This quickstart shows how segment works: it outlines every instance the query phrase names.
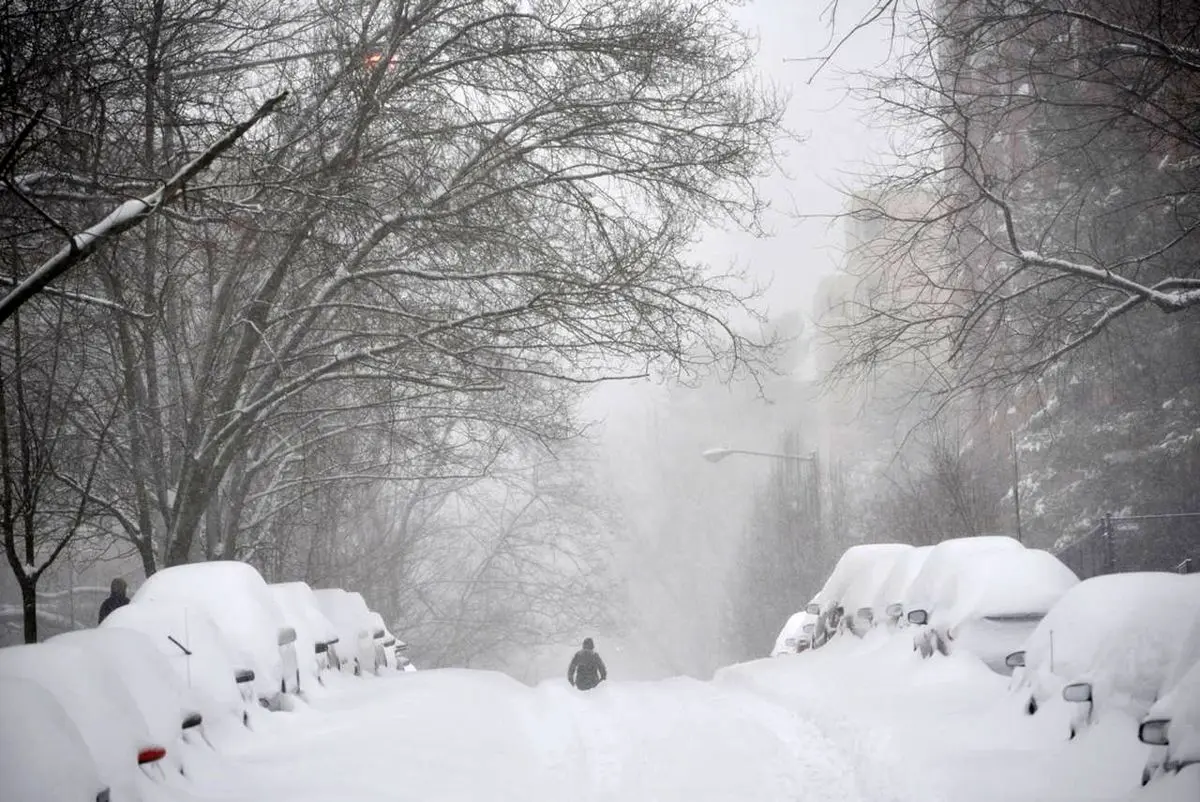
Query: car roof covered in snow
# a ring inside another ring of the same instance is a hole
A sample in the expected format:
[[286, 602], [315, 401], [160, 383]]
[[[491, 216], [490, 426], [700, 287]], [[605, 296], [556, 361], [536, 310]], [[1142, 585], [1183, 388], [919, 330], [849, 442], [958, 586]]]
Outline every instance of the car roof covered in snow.
[[337, 637], [337, 629], [329, 618], [323, 613], [313, 590], [306, 582], [296, 581], [284, 583], [274, 583], [269, 586], [290, 624], [297, 630], [298, 640], [309, 640], [315, 643], [331, 641]]
[[1200, 575], [1186, 576], [1168, 573], [1141, 572], [1107, 575], [1088, 579], [1071, 588], [1046, 615], [1026, 643], [1026, 670], [1038, 680], [1040, 686], [1053, 692], [1055, 686], [1068, 682], [1089, 681], [1093, 686], [1093, 697], [1098, 704], [1114, 703], [1145, 711], [1162, 691], [1171, 670], [1175, 667], [1186, 644], [1187, 628], [1200, 617]]
[[885, 610], [890, 605], [903, 602], [910, 586], [920, 572], [933, 548], [932, 546], [922, 546], [903, 553], [892, 566], [886, 577], [880, 584], [872, 605], [878, 610]]
[[936, 625], [952, 626], [972, 618], [987, 617], [1039, 617], [1045, 615], [1066, 592], [1079, 583], [1078, 577], [1055, 556], [1043, 550], [1005, 548], [971, 559], [962, 560], [954, 573], [941, 586], [942, 593], [934, 600], [931, 621]]
[[282, 678], [282, 664], [279, 649], [279, 632], [288, 624], [262, 576], [249, 564], [232, 561], [214, 561], [169, 567], [150, 576], [133, 597], [134, 604], [141, 600], [166, 601], [202, 608], [208, 612], [230, 645], [239, 651], [238, 658], [250, 660], [256, 676], [254, 685], [261, 697], [277, 692]]
[[913, 546], [905, 544], [886, 544], [889, 548], [871, 551], [865, 558], [846, 588], [840, 601], [848, 614], [863, 608], [874, 607], [881, 586], [896, 565], [915, 550]]
[[936, 544], [926, 557], [920, 570], [910, 584], [903, 602], [906, 610], [924, 609], [932, 615], [934, 606], [946, 593], [946, 586], [962, 568], [999, 550], [1020, 550], [1024, 548], [1021, 543], [1012, 538], [1004, 536], [980, 536], [949, 539]]
[[140, 599], [115, 610], [101, 623], [101, 629], [121, 628], [143, 633], [165, 658], [173, 671], [191, 691], [190, 699], [210, 724], [220, 716], [231, 715], [240, 716], [244, 705], [235, 680], [237, 670], [252, 667], [249, 658], [240, 659], [228, 645], [211, 617], [203, 607], [182, 605], [174, 602]]
[[869, 572], [872, 566], [880, 562], [892, 561], [900, 554], [912, 549], [910, 545], [897, 543], [858, 544], [846, 550], [839, 559], [820, 591], [814, 599], [823, 605], [840, 604], [845, 608], [844, 599], [846, 593], [864, 572]]
[[361, 594], [349, 592], [339, 588], [315, 589], [314, 594], [322, 611], [337, 628], [340, 637], [350, 642], [364, 631], [369, 635], [373, 625], [369, 610]]
[[55, 696], [33, 681], [0, 675], [0, 776], [5, 798], [25, 802], [62, 802], [66, 800], [92, 801], [105, 787], [90, 751], [78, 729]]

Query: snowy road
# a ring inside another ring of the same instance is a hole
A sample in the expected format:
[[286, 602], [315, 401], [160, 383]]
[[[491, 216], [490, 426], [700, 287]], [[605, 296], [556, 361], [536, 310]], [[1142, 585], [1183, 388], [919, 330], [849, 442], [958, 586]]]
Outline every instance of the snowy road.
[[274, 800], [392, 800], [417, 796], [424, 800], [579, 800], [583, 802], [636, 799], [689, 801], [746, 799], [848, 802], [863, 800], [848, 762], [814, 725], [749, 691], [686, 679], [641, 683], [612, 682], [583, 694], [558, 681], [530, 688], [497, 674], [451, 670], [426, 672], [354, 684], [315, 708], [272, 722], [272, 737], [247, 740], [233, 762], [238, 778], [226, 777], [225, 789], [241, 786], [230, 798]]
[[651, 682], [611, 682], [584, 694], [555, 679], [530, 688], [500, 674], [461, 670], [429, 671], [358, 680], [342, 677], [331, 690], [296, 712], [263, 716], [256, 733], [244, 733], [194, 765], [187, 793], [171, 799], [278, 802], [403, 800], [517, 802], [641, 800], [827, 802], [1193, 802], [1200, 797], [1200, 770], [1142, 789], [1138, 783], [1144, 755], [1132, 721], [1106, 720], [1072, 742], [1053, 717], [1023, 715], [1006, 682], [974, 660], [919, 661], [904, 643], [885, 643], [865, 653], [841, 654], [833, 646], [814, 654], [760, 661], [722, 670], [711, 683], [682, 678]]

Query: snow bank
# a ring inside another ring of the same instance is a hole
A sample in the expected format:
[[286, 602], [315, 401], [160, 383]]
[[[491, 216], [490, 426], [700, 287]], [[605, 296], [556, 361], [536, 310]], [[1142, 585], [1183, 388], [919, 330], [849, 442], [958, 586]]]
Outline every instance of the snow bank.
[[279, 695], [284, 673], [279, 637], [286, 622], [266, 583], [258, 572], [248, 564], [230, 561], [215, 561], [166, 568], [149, 577], [133, 597], [133, 601], [171, 602], [204, 611], [209, 614], [235, 652], [235, 657], [255, 672], [254, 688], [259, 699], [274, 699]]

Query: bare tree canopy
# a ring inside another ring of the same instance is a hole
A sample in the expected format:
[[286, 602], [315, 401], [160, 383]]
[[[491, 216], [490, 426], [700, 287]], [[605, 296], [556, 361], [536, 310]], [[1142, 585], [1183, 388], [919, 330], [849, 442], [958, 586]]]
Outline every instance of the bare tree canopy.
[[1163, 315], [1181, 315], [1181, 326], [1195, 328], [1200, 301], [1200, 121], [1195, 100], [1200, 72], [1200, 10], [1188, 3], [1010, 2], [951, 0], [903, 12], [904, 46], [894, 72], [878, 77], [869, 93], [896, 131], [897, 164], [873, 178], [849, 213], [879, 229], [859, 261], [859, 285], [846, 315], [831, 327], [846, 348], [838, 370], [858, 378], [897, 360], [927, 364], [930, 388], [942, 393], [984, 388], [1012, 388], [1062, 362], [1103, 333], [1129, 338], [1132, 331], [1172, 331]]
[[[33, 3], [0, 12], [0, 152], [6, 152], [0, 201], [1, 279], [25, 298], [57, 272], [53, 287], [26, 300], [39, 338], [59, 338], [58, 315], [73, 321], [95, 352], [62, 352], [103, 414], [72, 419], [82, 443], [92, 443], [95, 469], [86, 481], [70, 476], [54, 485], [83, 508], [90, 529], [136, 550], [144, 571], [197, 559], [249, 559], [273, 575], [320, 574], [328, 537], [353, 503], [390, 505], [390, 494], [443, 495], [486, 480], [516, 452], [527, 455], [580, 438], [576, 407], [581, 388], [616, 377], [753, 371], [763, 351], [750, 291], [740, 278], [694, 259], [694, 243], [709, 224], [756, 229], [761, 208], [755, 181], [773, 162], [783, 103], [751, 74], [752, 46], [724, 1], [682, 6], [665, 0], [403, 0], [312, 4], [155, 0], [134, 7], [112, 0], [85, 0], [65, 6]], [[6, 390], [35, 356], [0, 348]], [[71, 232], [90, 231], [99, 218], [110, 245], [87, 253]], [[548, 517], [566, 496], [538, 492]]]

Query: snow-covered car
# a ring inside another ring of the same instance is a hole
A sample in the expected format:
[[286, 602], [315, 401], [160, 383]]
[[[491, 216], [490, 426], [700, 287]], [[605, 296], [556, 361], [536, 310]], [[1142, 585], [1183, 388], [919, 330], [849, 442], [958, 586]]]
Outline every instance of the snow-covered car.
[[314, 594], [322, 612], [333, 624], [337, 631], [338, 639], [337, 650], [342, 670], [356, 675], [376, 670], [377, 656], [373, 634], [375, 629], [369, 610], [361, 594], [336, 588], [314, 590]]
[[1143, 786], [1159, 775], [1176, 773], [1188, 767], [1200, 764], [1200, 609], [1165, 677], [1159, 697], [1147, 712], [1139, 726], [1138, 739], [1152, 747], [1142, 777]]
[[102, 665], [110, 675], [122, 683], [139, 712], [153, 743], [164, 745], [168, 753], [157, 764], [167, 773], [185, 774], [185, 763], [181, 741], [204, 722], [195, 697], [173, 671], [167, 659], [146, 635], [127, 629], [110, 627], [67, 632], [50, 639], [47, 644], [63, 644], [77, 648], [88, 655], [88, 669]]
[[[920, 599], [907, 613], [909, 622], [920, 627], [914, 636], [914, 648], [925, 657], [962, 650], [977, 656], [991, 669], [1002, 674], [1012, 673], [1007, 656], [1020, 649], [1058, 600], [1079, 582], [1077, 576], [1055, 556], [1046, 551], [1021, 548], [986, 548], [981, 552], [956, 545], [954, 556], [941, 562], [944, 573], [934, 578], [934, 590], [916, 589]], [[936, 557], [938, 546], [928, 559], [922, 575]]]
[[935, 601], [945, 592], [944, 585], [954, 581], [954, 577], [963, 565], [975, 560], [985, 559], [987, 555], [999, 551], [1023, 550], [1024, 546], [1013, 538], [1002, 536], [979, 536], [947, 539], [932, 547], [925, 557], [919, 570], [909, 583], [901, 602], [904, 606], [906, 617], [908, 612], [919, 609], [930, 612]]
[[[136, 701], [130, 694], [124, 681], [107, 665], [79, 646], [53, 640], [43, 643], [0, 648], [0, 682], [18, 680], [36, 685], [55, 699], [77, 730], [90, 754], [101, 784], [109, 789], [113, 802], [142, 799], [141, 789], [147, 783], [167, 780], [156, 764], [166, 757], [169, 744], [155, 741]], [[6, 706], [2, 717], [11, 716]]]
[[[912, 549], [912, 545], [895, 543], [861, 544], [847, 549], [841, 556], [821, 589], [806, 607], [806, 611], [816, 617], [813, 647], [820, 647], [838, 632], [847, 616], [856, 614], [858, 610], [847, 608], [844, 603], [846, 594], [864, 574], [871, 575], [873, 566], [883, 563], [891, 564], [902, 554]], [[866, 592], [860, 595], [865, 598]]]
[[306, 582], [271, 583], [270, 589], [288, 621], [293, 625], [296, 631], [296, 647], [301, 673], [301, 688], [321, 683], [321, 674], [329, 668], [336, 667], [338, 635], [336, 627], [322, 611], [313, 590]]
[[114, 610], [101, 625], [101, 629], [125, 629], [144, 634], [165, 658], [176, 675], [192, 693], [192, 699], [202, 715], [208, 732], [228, 721], [247, 723], [257, 705], [248, 682], [238, 683], [239, 673], [244, 677], [250, 670], [249, 661], [239, 661], [204, 608], [142, 599]]
[[904, 560], [917, 549], [908, 544], [881, 544], [873, 548], [866, 546], [857, 548], [869, 549], [861, 559], [861, 563], [850, 579], [841, 595], [839, 602], [845, 611], [843, 626], [853, 633], [861, 637], [878, 623], [885, 621], [885, 607], [877, 607], [876, 600], [881, 587], [897, 564]]
[[399, 670], [404, 671], [415, 671], [416, 669], [412, 665], [411, 660], [407, 657], [408, 644], [404, 641], [397, 638], [394, 648], [395, 659]]
[[780, 631], [771, 654], [772, 657], [788, 654], [800, 653], [810, 648], [812, 634], [815, 630], [816, 617], [805, 610], [795, 613], [789, 618]]
[[35, 682], [14, 677], [0, 677], [0, 770], [0, 788], [5, 798], [27, 802], [120, 802], [110, 797], [110, 790], [102, 779], [91, 753], [77, 727], [54, 696]]
[[1189, 623], [1200, 619], [1200, 575], [1184, 576], [1170, 573], [1140, 572], [1093, 577], [1077, 584], [1057, 602], [1026, 642], [1017, 662], [1025, 665], [1013, 687], [1026, 713], [1063, 717], [1064, 736], [1072, 737], [1099, 717], [1124, 715], [1135, 722], [1143, 719], [1162, 693], [1185, 645], [1185, 633]]
[[382, 668], [399, 669], [399, 665], [396, 659], [395, 647], [398, 640], [388, 629], [382, 615], [374, 611], [369, 611], [372, 624], [372, 636], [375, 644], [376, 656], [376, 668]]
[[166, 568], [149, 577], [133, 597], [133, 604], [143, 601], [168, 602], [205, 611], [220, 629], [238, 661], [254, 674], [250, 681], [259, 702], [270, 709], [278, 709], [286, 704], [283, 700], [285, 694], [298, 692], [299, 671], [295, 647], [296, 631], [286, 620], [267, 584], [258, 571], [248, 564], [234, 561], [214, 561]]
[[904, 602], [912, 584], [921, 571], [933, 547], [929, 546], [922, 546], [903, 553], [896, 560], [885, 578], [879, 585], [873, 604], [877, 621], [885, 623], [889, 628], [894, 629], [907, 625], [906, 612]]

